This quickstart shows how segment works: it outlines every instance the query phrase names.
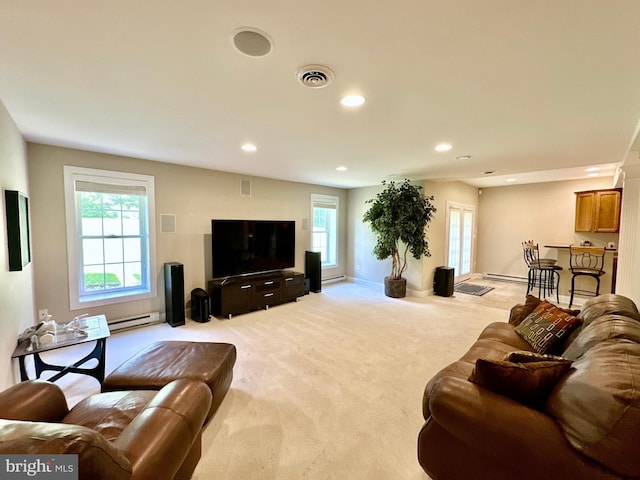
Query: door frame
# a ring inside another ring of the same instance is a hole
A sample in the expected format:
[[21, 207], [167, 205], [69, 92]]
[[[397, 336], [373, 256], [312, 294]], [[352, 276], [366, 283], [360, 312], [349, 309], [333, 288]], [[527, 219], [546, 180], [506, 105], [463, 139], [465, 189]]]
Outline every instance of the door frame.
[[448, 266], [449, 256], [450, 232], [450, 212], [451, 208], [459, 208], [463, 210], [470, 210], [472, 213], [472, 229], [470, 251], [470, 273], [463, 275], [459, 275], [457, 271], [454, 279], [455, 283], [471, 278], [475, 270], [476, 264], [475, 251], [476, 253], [477, 225], [476, 210], [477, 210], [475, 205], [447, 200], [446, 203], [446, 238], [445, 236], [444, 264]]

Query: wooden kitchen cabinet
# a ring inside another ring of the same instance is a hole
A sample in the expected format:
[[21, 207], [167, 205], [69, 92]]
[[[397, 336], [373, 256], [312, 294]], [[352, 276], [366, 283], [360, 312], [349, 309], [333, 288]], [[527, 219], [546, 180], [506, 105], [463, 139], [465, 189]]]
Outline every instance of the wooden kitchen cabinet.
[[622, 189], [610, 189], [606, 190], [597, 190], [576, 192], [576, 201], [575, 232], [615, 233], [619, 231], [621, 198]]

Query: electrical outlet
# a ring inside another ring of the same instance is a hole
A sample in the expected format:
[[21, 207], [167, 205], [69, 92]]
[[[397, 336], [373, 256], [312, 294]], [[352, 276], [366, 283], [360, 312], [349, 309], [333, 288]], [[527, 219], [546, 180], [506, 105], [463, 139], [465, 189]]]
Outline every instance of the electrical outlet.
[[48, 314], [48, 309], [42, 309], [38, 311], [38, 317], [40, 321], [44, 321]]

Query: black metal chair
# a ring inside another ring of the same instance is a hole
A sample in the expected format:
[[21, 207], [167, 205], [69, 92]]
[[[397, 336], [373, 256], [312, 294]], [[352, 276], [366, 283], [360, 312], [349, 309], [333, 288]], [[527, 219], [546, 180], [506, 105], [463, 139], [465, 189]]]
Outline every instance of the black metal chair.
[[552, 296], [555, 290], [557, 303], [559, 303], [559, 284], [560, 278], [559, 271], [564, 269], [557, 265], [554, 259], [539, 258], [539, 247], [531, 241], [522, 242], [524, 258], [529, 269], [528, 276], [527, 295], [538, 286], [538, 298], [544, 298], [548, 295]]
[[[569, 307], [571, 307], [574, 298], [574, 294], [590, 296], [599, 296], [600, 278], [604, 273], [604, 261], [605, 249], [598, 247], [576, 247], [570, 246], [570, 268], [572, 273], [571, 292]], [[575, 279], [580, 276], [585, 276], [595, 279], [596, 283], [595, 290], [579, 289], [575, 289]]]

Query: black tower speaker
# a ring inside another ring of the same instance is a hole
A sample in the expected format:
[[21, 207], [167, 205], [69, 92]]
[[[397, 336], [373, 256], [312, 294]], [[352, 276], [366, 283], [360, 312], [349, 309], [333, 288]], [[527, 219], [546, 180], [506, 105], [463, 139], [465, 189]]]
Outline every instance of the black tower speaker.
[[185, 324], [184, 278], [183, 264], [174, 262], [164, 263], [165, 292], [166, 322], [173, 327]]
[[435, 295], [448, 297], [453, 295], [454, 287], [454, 268], [441, 266], [436, 268], [434, 278], [434, 291]]
[[305, 279], [308, 280], [310, 291], [316, 293], [321, 292], [321, 256], [320, 252], [306, 251], [305, 254]]

